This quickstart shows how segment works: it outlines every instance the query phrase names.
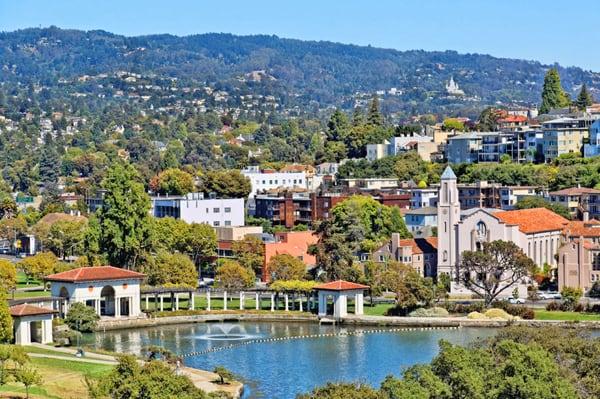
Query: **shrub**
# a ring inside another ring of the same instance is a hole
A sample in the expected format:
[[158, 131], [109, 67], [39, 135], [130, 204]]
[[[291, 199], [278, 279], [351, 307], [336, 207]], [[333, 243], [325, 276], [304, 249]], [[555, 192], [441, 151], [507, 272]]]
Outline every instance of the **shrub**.
[[96, 312], [94, 308], [86, 306], [86, 305], [80, 302], [75, 302], [70, 308], [65, 319], [66, 324], [72, 329], [81, 332], [91, 332], [96, 327], [97, 321], [101, 318]]
[[600, 298], [600, 281], [596, 281], [588, 293], [589, 296], [593, 298]]
[[486, 319], [487, 317], [483, 314], [479, 312], [472, 312], [467, 315], [468, 320], [469, 319]]
[[513, 316], [512, 316], [502, 309], [494, 308], [490, 309], [489, 309], [483, 314], [488, 318], [494, 319], [499, 318], [505, 320], [509, 320], [513, 319]]
[[534, 313], [533, 309], [524, 306], [514, 305], [504, 301], [497, 301], [492, 304], [492, 308], [497, 308], [503, 310], [510, 315], [519, 317], [523, 319], [534, 319]]
[[588, 303], [586, 308], [586, 312], [593, 313], [600, 313], [600, 304], [590, 304]]
[[408, 317], [446, 317], [450, 314], [448, 312], [445, 308], [439, 307], [434, 307], [430, 308], [420, 308], [413, 311], [409, 313]]
[[463, 304], [454, 302], [446, 302], [442, 305], [449, 313], [462, 314], [466, 314], [474, 312], [481, 312], [484, 310], [484, 306], [483, 302], [475, 302], [467, 304]]
[[579, 302], [573, 306], [573, 311], [577, 312], [581, 312], [585, 311], [585, 305]]
[[546, 310], [549, 311], [556, 311], [561, 309], [561, 305], [559, 302], [555, 301], [550, 301], [546, 306]]

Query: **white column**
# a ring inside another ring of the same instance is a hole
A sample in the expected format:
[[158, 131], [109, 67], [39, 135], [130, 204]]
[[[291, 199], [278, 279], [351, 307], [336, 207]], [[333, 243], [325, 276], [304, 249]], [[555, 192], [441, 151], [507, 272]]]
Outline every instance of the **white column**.
[[274, 310], [274, 295], [275, 294], [271, 293], [271, 312], [274, 312], [275, 308]]
[[302, 312], [303, 312], [302, 296], [300, 293], [299, 298], [299, 311]]
[[207, 290], [206, 294], [207, 302], [207, 309], [205, 310], [210, 311], [211, 309], [211, 295], [210, 290]]
[[175, 310], [179, 310], [179, 294], [177, 293], [174, 294], [175, 302]]
[[365, 295], [361, 292], [356, 294], [355, 295], [355, 314], [357, 315], [361, 315], [364, 313], [363, 300], [363, 295]]
[[224, 301], [223, 310], [227, 310], [227, 291], [224, 291], [223, 300]]
[[239, 296], [240, 300], [239, 309], [242, 310], [244, 309], [244, 298], [245, 300], [244, 292], [242, 291], [240, 291]]
[[145, 297], [145, 310], [148, 311], [149, 307], [149, 297], [147, 294]]
[[336, 293], [334, 297], [334, 317], [337, 318], [341, 318], [347, 316], [347, 298], [345, 294]]
[[120, 297], [115, 297], [115, 317], [120, 317], [121, 307], [121, 302]]
[[289, 303], [288, 294], [286, 294], [284, 295], [285, 305], [285, 310], [286, 312], [289, 311]]
[[95, 310], [96, 312], [100, 317], [101, 313], [100, 299], [96, 299], [94, 303], [95, 305]]
[[160, 296], [160, 310], [161, 312], [164, 311], [164, 298], [162, 294]]
[[193, 292], [190, 292], [189, 297], [189, 308], [190, 310], [194, 310], [195, 306], [195, 296]]
[[53, 335], [52, 318], [47, 319], [42, 322], [43, 337], [43, 341], [42, 343], [46, 344], [54, 342], [53, 341]]
[[259, 293], [256, 293], [255, 296], [255, 309], [258, 310], [261, 308], [259, 306], [260, 302]]
[[318, 315], [321, 316], [326, 316], [327, 312], [327, 295], [322, 291], [318, 291]]

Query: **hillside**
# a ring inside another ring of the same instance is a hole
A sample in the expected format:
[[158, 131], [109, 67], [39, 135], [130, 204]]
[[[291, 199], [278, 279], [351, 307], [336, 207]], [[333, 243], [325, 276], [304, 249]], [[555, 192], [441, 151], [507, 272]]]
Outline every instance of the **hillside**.
[[[108, 78], [119, 70], [151, 77], [169, 78], [193, 87], [205, 85], [216, 89], [251, 94], [274, 95], [283, 106], [324, 107], [335, 105], [350, 108], [375, 91], [385, 90], [384, 111], [441, 112], [451, 109], [479, 108], [488, 104], [538, 104], [544, 74], [548, 66], [532, 61], [499, 58], [477, 54], [459, 54], [455, 52], [400, 51], [334, 43], [284, 39], [273, 36], [236, 36], [229, 34], [206, 34], [181, 37], [166, 35], [127, 37], [100, 31], [65, 30], [52, 27], [0, 33], [0, 79], [5, 85], [40, 84], [51, 89], [61, 86], [68, 91], [71, 84], [79, 92], [98, 94], [98, 85], [82, 85], [81, 76]], [[600, 74], [573, 67], [559, 68], [565, 89], [574, 94], [583, 81], [600, 98]], [[449, 96], [444, 87], [452, 76], [465, 96]]]

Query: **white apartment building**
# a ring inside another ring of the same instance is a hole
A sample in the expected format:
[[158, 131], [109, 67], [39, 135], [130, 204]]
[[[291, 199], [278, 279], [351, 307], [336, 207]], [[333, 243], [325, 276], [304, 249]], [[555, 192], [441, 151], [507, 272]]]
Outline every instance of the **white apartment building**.
[[433, 207], [437, 207], [438, 199], [438, 188], [417, 188], [411, 190], [410, 209], [426, 208]]
[[307, 179], [306, 172], [287, 172], [265, 171], [261, 171], [258, 166], [250, 166], [241, 171], [243, 175], [250, 179], [252, 188], [249, 198], [251, 198], [260, 191], [280, 188], [307, 188]]
[[151, 214], [155, 217], [159, 218], [164, 217], [171, 217], [182, 220], [188, 223], [205, 223], [214, 227], [227, 226], [243, 226], [245, 222], [244, 198], [225, 199], [213, 198], [205, 198], [203, 193], [190, 193], [185, 196], [175, 196], [151, 197]]

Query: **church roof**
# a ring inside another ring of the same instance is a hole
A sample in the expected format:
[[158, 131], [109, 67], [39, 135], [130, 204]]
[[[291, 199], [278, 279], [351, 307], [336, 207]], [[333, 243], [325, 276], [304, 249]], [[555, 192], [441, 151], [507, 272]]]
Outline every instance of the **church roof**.
[[492, 215], [509, 225], [517, 225], [520, 231], [526, 234], [544, 232], [548, 231], [563, 230], [569, 221], [563, 217], [545, 208], [533, 208], [529, 209], [507, 211], [497, 212]]
[[594, 219], [587, 221], [569, 221], [565, 228], [565, 233], [567, 236], [576, 237], [582, 236], [585, 237], [600, 237], [600, 221]]
[[457, 178], [455, 174], [450, 166], [447, 166], [444, 171], [441, 177], [442, 180], [446, 180], [457, 179]]
[[322, 290], [337, 291], [352, 290], [369, 289], [369, 286], [342, 280], [334, 281], [318, 285], [313, 288], [316, 290]]
[[146, 276], [144, 274], [111, 266], [100, 266], [96, 267], [82, 267], [46, 276], [45, 280], [50, 281], [77, 282], [113, 280], [130, 279], [142, 279]]

